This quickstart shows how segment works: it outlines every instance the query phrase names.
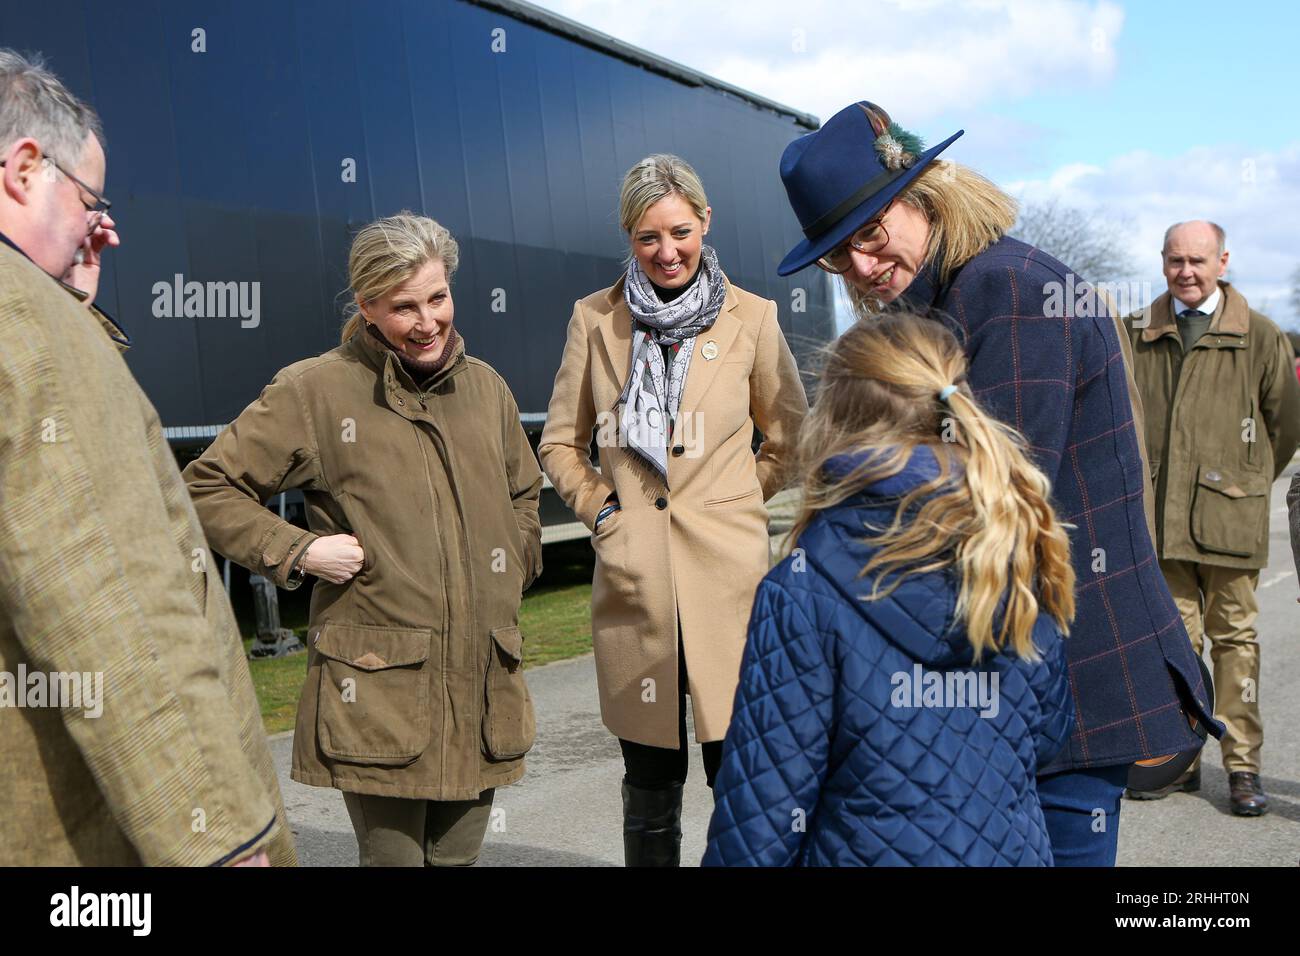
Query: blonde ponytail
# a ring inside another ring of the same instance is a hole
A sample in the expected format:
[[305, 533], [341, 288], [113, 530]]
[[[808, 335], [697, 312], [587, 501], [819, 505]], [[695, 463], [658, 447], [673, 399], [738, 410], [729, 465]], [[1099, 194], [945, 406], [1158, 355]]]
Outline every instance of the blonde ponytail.
[[[957, 611], [966, 622], [977, 660], [984, 651], [1010, 645], [1022, 656], [1033, 657], [1030, 635], [1041, 604], [1065, 633], [1074, 615], [1074, 571], [1070, 560], [1069, 539], [1048, 501], [1050, 490], [1046, 477], [1027, 458], [1022, 438], [1006, 425], [986, 414], [967, 391], [960, 390], [949, 399], [957, 440], [965, 446], [965, 485], [975, 519], [971, 534], [957, 545], [957, 563], [962, 581]], [[1006, 602], [997, 636], [993, 636], [993, 623], [1004, 595]]]
[[[965, 382], [966, 359], [956, 339], [939, 322], [913, 314], [892, 312], [878, 319], [860, 320], [824, 351], [824, 368], [816, 402], [803, 431], [797, 455], [805, 495], [790, 538], [791, 543], [821, 510], [835, 506], [864, 486], [902, 471], [916, 446], [929, 447], [941, 465], [938, 477], [910, 491], [898, 504], [892, 523], [871, 538], [878, 550], [860, 574], [876, 574], [871, 599], [887, 596], [906, 576], [956, 566], [961, 580], [956, 614], [964, 622], [976, 661], [986, 652], [1010, 647], [1021, 657], [1036, 659], [1031, 634], [1040, 609], [1051, 615], [1064, 632], [1074, 617], [1074, 577], [1067, 535], [1050, 506], [1047, 479], [1028, 459], [1022, 437], [979, 407]], [[829, 459], [842, 454], [861, 454], [861, 463], [846, 475], [824, 468]], [[957, 387], [943, 401], [939, 398], [949, 384]]]

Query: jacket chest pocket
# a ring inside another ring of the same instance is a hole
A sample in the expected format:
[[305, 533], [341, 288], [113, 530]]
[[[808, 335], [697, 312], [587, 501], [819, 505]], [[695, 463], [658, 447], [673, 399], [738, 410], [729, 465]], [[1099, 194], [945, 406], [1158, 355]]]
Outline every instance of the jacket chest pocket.
[[492, 628], [486, 679], [482, 732], [486, 752], [492, 759], [503, 760], [516, 759], [524, 755], [532, 746], [535, 736], [535, 716], [530, 694], [522, 672], [522, 636], [517, 625]]
[[1191, 535], [1201, 548], [1208, 551], [1242, 557], [1251, 557], [1264, 540], [1268, 514], [1270, 481], [1263, 475], [1203, 465], [1198, 470], [1191, 520]]
[[431, 735], [430, 692], [427, 662], [432, 634], [431, 629], [401, 628], [327, 622], [315, 638], [315, 648], [322, 658], [317, 721], [318, 743], [323, 753], [332, 759], [349, 762], [400, 766], [413, 762], [426, 748]]

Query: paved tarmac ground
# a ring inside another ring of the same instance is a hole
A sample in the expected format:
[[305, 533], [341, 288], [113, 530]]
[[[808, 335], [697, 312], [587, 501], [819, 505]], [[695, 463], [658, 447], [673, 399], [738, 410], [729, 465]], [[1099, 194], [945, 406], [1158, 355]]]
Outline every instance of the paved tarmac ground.
[[[622, 866], [620, 785], [623, 769], [618, 742], [600, 722], [593, 657], [589, 655], [527, 671], [537, 713], [538, 733], [522, 782], [499, 790], [479, 866]], [[302, 866], [356, 866], [357, 850], [350, 822], [339, 791], [305, 786], [288, 779], [291, 733], [272, 737], [271, 745]], [[699, 745], [692, 743], [692, 760], [684, 799], [682, 863], [695, 865], [703, 855], [712, 799], [704, 780]]]
[[[1125, 801], [1120, 818], [1119, 864], [1127, 866], [1184, 865], [1231, 866], [1272, 865], [1296, 866], [1300, 859], [1300, 701], [1300, 595], [1289, 547], [1284, 496], [1294, 464], [1273, 488], [1270, 563], [1260, 576], [1261, 703], [1265, 727], [1262, 780], [1272, 804], [1269, 814], [1259, 818], [1234, 818], [1228, 808], [1227, 782], [1217, 742], [1211, 739], [1205, 750], [1202, 791], [1144, 803]], [[530, 670], [527, 676], [537, 709], [538, 737], [521, 783], [498, 791], [493, 817], [479, 866], [617, 866], [622, 864], [620, 782], [623, 768], [617, 742], [600, 723], [592, 657], [587, 656]], [[271, 745], [303, 866], [356, 866], [357, 848], [340, 792], [304, 786], [288, 779], [291, 734], [272, 737]], [[698, 744], [692, 743], [692, 762], [685, 797], [682, 858], [684, 865], [695, 865], [703, 854], [712, 800], [705, 783]]]
[[[1204, 749], [1201, 792], [1194, 794], [1174, 794], [1160, 801], [1138, 802], [1125, 800], [1120, 816], [1119, 865], [1296, 866], [1300, 861], [1300, 698], [1300, 592], [1290, 548], [1285, 494], [1297, 466], [1294, 462], [1272, 488], [1269, 564], [1260, 574], [1257, 596], [1260, 609], [1257, 625], [1261, 650], [1260, 702], [1264, 726], [1261, 782], [1270, 802], [1269, 813], [1257, 818], [1234, 817], [1229, 810], [1227, 775], [1222, 766], [1219, 743], [1211, 738]], [[1204, 655], [1209, 665], [1208, 641]]]

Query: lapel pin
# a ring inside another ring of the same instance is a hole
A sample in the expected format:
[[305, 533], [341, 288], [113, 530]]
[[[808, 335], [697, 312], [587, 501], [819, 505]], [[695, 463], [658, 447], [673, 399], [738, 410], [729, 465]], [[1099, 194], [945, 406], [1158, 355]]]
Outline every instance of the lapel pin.
[[715, 340], [708, 340], [704, 345], [702, 349], [702, 355], [707, 360], [712, 360], [716, 358], [718, 354], [718, 348]]

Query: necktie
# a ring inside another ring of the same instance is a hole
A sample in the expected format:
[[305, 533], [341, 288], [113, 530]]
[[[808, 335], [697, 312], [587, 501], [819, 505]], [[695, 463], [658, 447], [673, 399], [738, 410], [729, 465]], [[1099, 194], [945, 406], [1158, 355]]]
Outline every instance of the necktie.
[[1188, 318], [1202, 316], [1206, 315], [1203, 311], [1195, 309], [1187, 309], [1179, 313], [1179, 318]]

